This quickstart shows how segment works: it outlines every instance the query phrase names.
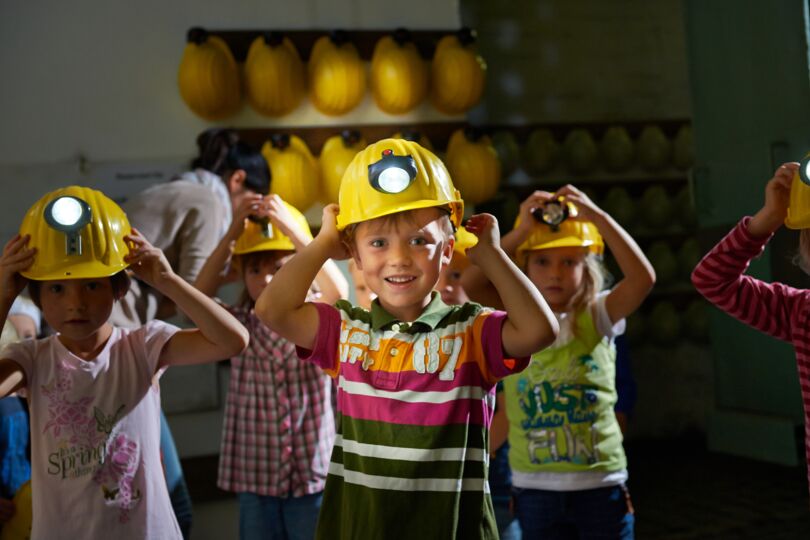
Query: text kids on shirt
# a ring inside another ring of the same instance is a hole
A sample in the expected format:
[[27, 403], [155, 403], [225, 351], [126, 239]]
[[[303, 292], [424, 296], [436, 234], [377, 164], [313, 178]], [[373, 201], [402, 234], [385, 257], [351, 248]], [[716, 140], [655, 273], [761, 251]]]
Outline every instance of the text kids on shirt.
[[[524, 368], [532, 351], [552, 344], [558, 330], [553, 315], [539, 293], [500, 248], [497, 221], [491, 215], [478, 215], [469, 219], [467, 229], [478, 237], [478, 244], [467, 253], [473, 263], [481, 265], [503, 296], [507, 312], [491, 311], [475, 304], [446, 306], [434, 289], [453, 251], [453, 226], [459, 227], [464, 205], [441, 160], [418, 144], [407, 140], [387, 139], [372, 144], [357, 154], [345, 172], [339, 192], [340, 207], [326, 206], [319, 235], [281, 268], [257, 301], [256, 312], [278, 333], [297, 344], [302, 357], [317, 364], [338, 380], [338, 435], [332, 455], [316, 537], [325, 539], [356, 538], [497, 538], [487, 480], [488, 426], [491, 418], [495, 383], [501, 378]], [[340, 301], [335, 307], [304, 302], [310, 282], [327, 259], [348, 256], [347, 245], [369, 288], [377, 295], [369, 311]]]
[[[509, 458], [515, 492], [515, 511], [526, 538], [546, 538], [569, 534], [575, 537], [590, 537], [600, 534], [610, 538], [633, 538], [634, 520], [626, 489], [627, 470], [620, 429], [613, 410], [617, 398], [615, 386], [615, 348], [611, 339], [624, 328], [623, 319], [638, 308], [653, 286], [656, 274], [635, 241], [609, 216], [580, 191], [569, 184], [553, 194], [538, 190], [522, 203], [515, 227], [503, 240], [504, 249], [516, 254], [516, 260], [556, 313], [561, 328], [554, 345], [534, 354], [528, 369], [503, 381], [508, 424]], [[600, 260], [606, 242], [625, 277], [611, 290], [602, 293], [606, 275]], [[462, 280], [472, 298], [479, 298], [475, 273], [474, 268]]]
[[[245, 292], [240, 304], [226, 307], [250, 332], [251, 342], [246, 350], [230, 359], [230, 380], [225, 409], [217, 485], [222, 489], [238, 493], [240, 506], [240, 538], [313, 538], [335, 436], [333, 401], [333, 381], [318, 367], [297, 357], [294, 344], [268, 328], [254, 313], [254, 303], [283, 262], [313, 239], [307, 221], [300, 212], [276, 195], [268, 195], [261, 202], [247, 201], [239, 207], [228, 231], [205, 263], [195, 283], [196, 287], [210, 296], [215, 295], [220, 285], [229, 277], [225, 271], [233, 256], [232, 275], [244, 283]], [[316, 290], [310, 290], [309, 298], [330, 304], [347, 296], [348, 284], [334, 261], [328, 261], [315, 279]]]
[[[226, 311], [175, 274], [163, 254], [130, 226], [123, 210], [100, 192], [74, 185], [45, 194], [26, 214], [18, 234], [5, 245], [0, 261], [0, 320], [4, 321], [15, 297], [28, 285], [30, 294], [56, 335], [12, 345], [0, 352], [0, 397], [18, 390], [28, 399], [30, 409], [33, 512], [32, 539], [181, 539], [181, 534], [169, 498], [160, 457], [160, 392], [157, 380], [169, 365], [211, 362], [238, 354], [249, 343], [246, 329]], [[126, 293], [129, 284], [128, 267], [136, 277], [173, 301], [197, 327], [183, 330], [158, 320], [132, 330], [113, 327], [108, 321], [115, 301]]]

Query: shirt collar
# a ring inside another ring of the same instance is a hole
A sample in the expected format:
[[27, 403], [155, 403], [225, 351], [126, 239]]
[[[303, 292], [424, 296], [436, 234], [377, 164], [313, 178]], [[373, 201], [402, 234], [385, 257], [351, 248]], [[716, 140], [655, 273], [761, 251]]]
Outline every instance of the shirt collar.
[[406, 332], [411, 328], [421, 326], [425, 326], [432, 330], [452, 311], [451, 307], [446, 305], [441, 299], [441, 295], [432, 290], [430, 303], [425, 307], [421, 315], [414, 321], [410, 323], [400, 321], [384, 309], [380, 304], [378, 299], [374, 300], [371, 305], [371, 325], [373, 330], [387, 329], [397, 323], [404, 327], [399, 331]]

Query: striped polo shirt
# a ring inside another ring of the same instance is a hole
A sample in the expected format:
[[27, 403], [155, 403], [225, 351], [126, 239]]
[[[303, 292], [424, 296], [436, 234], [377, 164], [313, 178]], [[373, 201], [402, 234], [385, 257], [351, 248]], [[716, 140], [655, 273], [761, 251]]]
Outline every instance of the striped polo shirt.
[[317, 364], [338, 381], [338, 426], [318, 526], [317, 538], [417, 538], [421, 540], [436, 538], [498, 538], [487, 478], [488, 460], [488, 430], [494, 408], [494, 387], [499, 379], [525, 369], [529, 359], [504, 359], [500, 330], [507, 314], [469, 303], [461, 306], [446, 306], [436, 292], [418, 320], [408, 323], [396, 320], [375, 301], [370, 312], [342, 301], [334, 307], [315, 303], [321, 319], [313, 351], [298, 350], [301, 357]]

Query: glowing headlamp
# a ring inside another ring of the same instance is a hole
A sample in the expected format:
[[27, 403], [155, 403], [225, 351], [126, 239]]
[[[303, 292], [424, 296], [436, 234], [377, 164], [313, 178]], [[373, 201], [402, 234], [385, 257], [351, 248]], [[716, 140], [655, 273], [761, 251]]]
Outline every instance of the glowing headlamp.
[[412, 156], [398, 156], [394, 155], [392, 150], [388, 149], [382, 152], [382, 159], [368, 166], [369, 180], [373, 188], [381, 192], [388, 194], [397, 194], [403, 192], [411, 185], [417, 174], [415, 162]]
[[799, 176], [803, 183], [810, 186], [810, 155], [807, 155], [800, 163], [799, 172]]
[[92, 209], [84, 200], [71, 196], [63, 196], [55, 199], [48, 204], [44, 211], [44, 217], [47, 224], [54, 229], [64, 233], [66, 237], [65, 254], [70, 255], [82, 255], [81, 230], [92, 221]]
[[536, 220], [549, 226], [556, 233], [560, 226], [566, 219], [576, 217], [577, 211], [575, 207], [569, 203], [563, 201], [563, 197], [559, 197], [548, 201], [542, 206], [533, 210], [532, 215]]

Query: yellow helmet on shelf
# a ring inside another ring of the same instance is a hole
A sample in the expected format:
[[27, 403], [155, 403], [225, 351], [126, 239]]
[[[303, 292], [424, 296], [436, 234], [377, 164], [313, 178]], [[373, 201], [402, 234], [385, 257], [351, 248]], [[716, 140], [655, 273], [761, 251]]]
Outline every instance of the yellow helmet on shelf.
[[263, 146], [261, 152], [265, 158], [271, 173], [271, 190], [293, 206], [306, 211], [316, 200], [320, 186], [318, 163], [303, 140], [297, 135], [283, 134], [274, 134]]
[[244, 68], [246, 95], [251, 106], [262, 115], [273, 117], [283, 116], [293, 111], [300, 103], [306, 92], [306, 75], [304, 65], [294, 44], [287, 38], [277, 32], [271, 32], [254, 39], [249, 49]]
[[319, 162], [322, 185], [321, 201], [327, 204], [338, 202], [340, 184], [346, 170], [354, 157], [367, 145], [359, 132], [351, 130], [345, 130], [340, 134], [330, 137], [324, 144], [319, 157]]
[[131, 232], [131, 227], [126, 215], [118, 205], [101, 192], [87, 187], [69, 186], [46, 194], [30, 208], [24, 217], [19, 231], [21, 235], [30, 235], [28, 246], [37, 249], [33, 265], [21, 273], [24, 277], [34, 280], [50, 280], [109, 277], [129, 266], [123, 259], [130, 251], [123, 237]]
[[[527, 252], [562, 247], [586, 247], [593, 253], [600, 255], [604, 252], [604, 242], [597, 228], [592, 222], [569, 218], [554, 226], [539, 222], [535, 223], [529, 236], [517, 249], [516, 257], [519, 264], [523, 264]], [[521, 222], [519, 217], [515, 223], [515, 228]], [[573, 207], [571, 203], [567, 204]]]
[[310, 97], [316, 109], [325, 114], [335, 116], [346, 114], [360, 104], [366, 92], [366, 66], [355, 47], [348, 38], [346, 32], [336, 31], [327, 36], [323, 36], [315, 42], [308, 64], [309, 80], [311, 91]]
[[356, 155], [346, 170], [340, 186], [339, 201], [340, 211], [337, 217], [337, 226], [340, 231], [350, 225], [396, 213], [415, 209], [435, 207], [447, 207], [451, 215], [451, 221], [456, 227], [460, 226], [463, 215], [463, 202], [459, 192], [455, 188], [448, 172], [441, 160], [417, 143], [402, 139], [384, 139], [370, 145]]
[[[236, 242], [234, 249], [234, 255], [241, 255], [249, 253], [264, 251], [294, 251], [295, 247], [291, 239], [280, 231], [281, 230], [269, 221], [258, 221], [247, 218], [244, 230]], [[305, 216], [289, 203], [282, 201], [284, 205], [292, 215], [295, 221], [306, 233], [308, 237], [312, 239], [310, 228]]]
[[372, 57], [370, 86], [373, 98], [378, 108], [387, 113], [397, 115], [409, 112], [423, 101], [427, 95], [429, 87], [429, 74], [427, 65], [420, 55], [407, 30], [399, 29], [392, 35], [383, 37], [376, 43]]
[[483, 95], [486, 71], [486, 64], [476, 50], [475, 44], [476, 38], [475, 32], [465, 28], [454, 34], [444, 36], [437, 45], [431, 66], [431, 100], [438, 110], [446, 114], [463, 114], [477, 104]]
[[210, 120], [222, 119], [236, 112], [241, 104], [240, 75], [237, 64], [227, 44], [219, 37], [209, 35], [203, 28], [191, 28], [188, 33], [187, 42], [178, 71], [178, 85], [182, 99], [193, 112], [203, 118]]

